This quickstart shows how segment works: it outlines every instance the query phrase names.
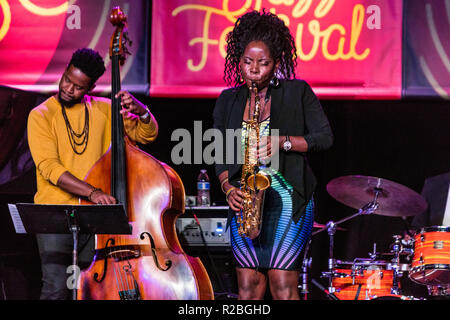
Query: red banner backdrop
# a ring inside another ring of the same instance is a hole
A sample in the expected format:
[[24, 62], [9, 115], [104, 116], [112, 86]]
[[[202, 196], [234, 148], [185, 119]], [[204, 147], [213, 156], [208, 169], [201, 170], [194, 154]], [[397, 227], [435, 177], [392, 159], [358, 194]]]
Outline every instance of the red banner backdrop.
[[57, 90], [59, 80], [75, 50], [82, 47], [89, 47], [99, 52], [104, 59], [108, 71], [99, 79], [95, 92], [110, 92], [110, 72], [109, 50], [110, 38], [113, 33], [114, 29], [109, 20], [111, 9], [115, 6], [120, 6], [128, 16], [128, 24], [129, 38], [135, 43], [129, 48], [132, 53], [128, 58], [121, 70], [124, 88], [135, 91], [148, 92], [148, 27], [147, 23], [149, 8], [146, 1], [104, 0], [91, 1], [85, 0], [0, 0], [0, 85], [8, 86], [25, 90], [43, 92], [53, 92]]
[[225, 87], [223, 77], [225, 50], [225, 38], [239, 16], [251, 10], [270, 10], [285, 21], [296, 41], [299, 60], [297, 76], [309, 82], [320, 98], [391, 99], [399, 99], [401, 93], [402, 0], [254, 0], [171, 0], [169, 1], [153, 1], [152, 20], [151, 73], [150, 94], [156, 97], [216, 97]]

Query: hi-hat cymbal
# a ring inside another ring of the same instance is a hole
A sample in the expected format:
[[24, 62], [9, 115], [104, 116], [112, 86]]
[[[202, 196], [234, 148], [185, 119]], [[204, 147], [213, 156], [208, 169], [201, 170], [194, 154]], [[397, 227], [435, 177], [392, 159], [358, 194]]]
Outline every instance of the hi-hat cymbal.
[[[315, 228], [322, 229], [327, 227], [326, 225], [317, 223], [318, 222], [314, 222], [313, 224], [313, 228]], [[340, 227], [336, 227], [336, 230], [345, 231], [346, 231], [348, 230]]]
[[377, 200], [379, 205], [374, 214], [386, 216], [414, 216], [425, 211], [427, 207], [425, 199], [418, 193], [400, 184], [384, 179], [376, 177], [355, 175], [337, 177], [327, 184], [327, 190], [330, 195], [338, 201], [352, 208], [359, 209], [368, 203], [374, 201], [376, 191], [380, 191]]

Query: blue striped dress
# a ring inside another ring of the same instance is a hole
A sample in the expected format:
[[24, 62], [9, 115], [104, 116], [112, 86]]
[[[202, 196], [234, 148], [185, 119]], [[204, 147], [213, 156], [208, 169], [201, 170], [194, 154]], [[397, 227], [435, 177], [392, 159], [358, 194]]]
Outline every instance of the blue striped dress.
[[[305, 213], [296, 224], [292, 219], [292, 196], [293, 188], [279, 172], [269, 167], [262, 167], [260, 170], [271, 176], [271, 187], [266, 190], [263, 215], [262, 227], [260, 235], [253, 240], [239, 235], [238, 230], [237, 218], [235, 214], [230, 222], [230, 230], [231, 248], [238, 267], [245, 268], [294, 270], [298, 270], [301, 264], [300, 253], [311, 235], [314, 216], [314, 204], [312, 200], [308, 203]], [[269, 118], [260, 123], [260, 135], [269, 136]], [[245, 141], [247, 130], [246, 122], [243, 122], [242, 141]]]

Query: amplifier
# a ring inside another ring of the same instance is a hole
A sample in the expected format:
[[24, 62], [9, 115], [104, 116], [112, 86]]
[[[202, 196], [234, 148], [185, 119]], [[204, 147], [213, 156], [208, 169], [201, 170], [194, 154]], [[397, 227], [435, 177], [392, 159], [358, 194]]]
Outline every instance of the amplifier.
[[[176, 227], [180, 242], [183, 245], [200, 247], [203, 246], [221, 247], [230, 245], [229, 233], [226, 229], [228, 206], [213, 206], [209, 207], [186, 207], [185, 214], [179, 217], [176, 222]], [[194, 213], [198, 219], [200, 227], [194, 217]]]

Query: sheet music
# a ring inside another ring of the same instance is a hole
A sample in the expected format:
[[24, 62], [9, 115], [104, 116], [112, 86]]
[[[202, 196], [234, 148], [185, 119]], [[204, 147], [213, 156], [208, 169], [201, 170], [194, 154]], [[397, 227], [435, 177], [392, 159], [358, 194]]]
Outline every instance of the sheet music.
[[21, 234], [25, 234], [27, 233], [25, 229], [18, 211], [16, 205], [12, 204], [8, 204], [9, 209], [10, 213], [16, 232], [16, 233]]

